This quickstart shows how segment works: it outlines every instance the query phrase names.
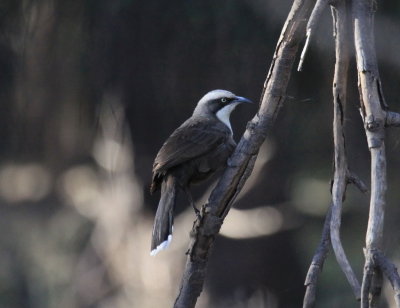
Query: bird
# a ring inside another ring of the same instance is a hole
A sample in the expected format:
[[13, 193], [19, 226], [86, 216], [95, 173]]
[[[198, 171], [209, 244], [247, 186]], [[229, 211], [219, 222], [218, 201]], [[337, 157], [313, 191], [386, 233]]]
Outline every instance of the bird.
[[243, 103], [252, 103], [249, 99], [236, 95], [229, 91], [217, 89], [207, 93], [199, 100], [191, 116], [169, 136], [160, 149], [153, 163], [152, 176], [152, 182], [150, 188], [151, 195], [161, 188], [161, 195], [155, 216], [152, 233], [151, 248], [151, 256], [155, 255], [160, 251], [167, 248], [172, 240], [173, 224], [173, 213], [178, 192], [182, 191], [186, 193], [188, 200], [198, 216], [199, 212], [194, 203], [190, 191], [190, 185], [205, 180], [217, 171], [225, 167], [229, 158], [236, 146], [230, 121], [230, 115], [237, 105]]

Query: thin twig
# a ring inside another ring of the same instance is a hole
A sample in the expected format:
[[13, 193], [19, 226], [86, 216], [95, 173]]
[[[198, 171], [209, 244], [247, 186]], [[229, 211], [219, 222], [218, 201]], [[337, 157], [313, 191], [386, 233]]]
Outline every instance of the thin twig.
[[347, 182], [350, 183], [354, 184], [362, 193], [367, 193], [369, 190], [365, 183], [355, 174], [348, 170], [347, 173]]
[[297, 70], [302, 72], [302, 68], [303, 64], [309, 45], [312, 36], [324, 9], [328, 6], [330, 0], [317, 0], [317, 1], [313, 9], [306, 27], [306, 39], [300, 58]]
[[315, 252], [305, 280], [306, 291], [303, 302], [303, 308], [309, 308], [314, 307], [316, 298], [316, 288], [318, 276], [322, 270], [325, 260], [329, 251], [330, 242], [330, 226], [331, 220], [332, 206], [331, 204], [326, 215], [323, 229], [322, 233], [321, 240]]
[[396, 305], [396, 307], [400, 308], [400, 277], [394, 264], [389, 261], [383, 253], [377, 250], [378, 251], [374, 251], [373, 257], [375, 262], [380, 268], [391, 284], [395, 292], [395, 296], [394, 297]]
[[301, 54], [297, 70], [300, 71], [298, 72], [302, 71], [302, 69], [305, 57], [308, 50], [309, 45], [312, 32], [312, 30], [311, 29], [307, 29], [306, 34], [306, 40]]
[[272, 63], [265, 82], [259, 111], [249, 123], [245, 132], [229, 161], [228, 166], [211, 194], [207, 204], [202, 207], [201, 215], [195, 223], [192, 232], [192, 237], [189, 247], [187, 261], [181, 283], [180, 291], [175, 302], [174, 308], [191, 308], [195, 306], [197, 299], [201, 292], [205, 276], [206, 267], [212, 244], [235, 197], [240, 191], [253, 168], [260, 147], [271, 127], [286, 96], [286, 90], [299, 44], [304, 37], [305, 23], [315, 2], [314, 0], [295, 0], [280, 36], [275, 52]]
[[348, 36], [348, 23], [346, 3], [343, 1], [338, 1], [335, 6], [332, 6], [332, 12], [334, 28], [336, 57], [333, 87], [334, 119], [333, 124], [334, 146], [334, 177], [332, 187], [332, 215], [330, 228], [332, 245], [337, 261], [351, 286], [356, 299], [360, 299], [360, 285], [348, 260], [343, 248], [340, 237], [340, 230], [342, 211], [342, 207], [346, 189], [347, 182], [347, 173], [348, 171], [345, 147], [344, 126], [344, 118], [346, 103], [347, 81], [349, 59]]

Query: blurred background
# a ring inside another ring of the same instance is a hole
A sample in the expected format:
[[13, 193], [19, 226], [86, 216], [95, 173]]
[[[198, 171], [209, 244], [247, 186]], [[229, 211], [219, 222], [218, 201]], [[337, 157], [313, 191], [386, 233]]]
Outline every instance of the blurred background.
[[[183, 197], [177, 208], [174, 238], [170, 248], [154, 257], [149, 256], [151, 229], [159, 195], [148, 195], [153, 159], [163, 142], [176, 127], [189, 117], [197, 101], [209, 90], [223, 88], [258, 102], [275, 46], [292, 2], [288, 0], [169, 1], [107, 0], [0, 0], [0, 291], [0, 308], [95, 307], [171, 307], [178, 290], [194, 214]], [[228, 216], [214, 247], [210, 260], [207, 280], [197, 307], [300, 307], [304, 292], [304, 278], [321, 234], [324, 215], [329, 204], [332, 167], [332, 107], [331, 90], [334, 56], [330, 10], [326, 10], [315, 38], [312, 42], [302, 72], [293, 72], [285, 103], [273, 129], [260, 151], [255, 170]], [[376, 21], [376, 42], [382, 80], [387, 102], [394, 111], [399, 111], [400, 43], [400, 2], [378, 1]], [[360, 279], [364, 260], [362, 252], [368, 214], [368, 198], [350, 185], [344, 206], [342, 233], [344, 248]], [[385, 236], [385, 251], [399, 266], [400, 164], [398, 131], [392, 128], [387, 134], [389, 184]], [[369, 155], [359, 114], [354, 58], [350, 70], [346, 139], [350, 168], [369, 185]], [[331, 253], [318, 283], [317, 307], [356, 307], [352, 292]], [[232, 116], [235, 139], [239, 139], [247, 122], [256, 113], [256, 106], [239, 106]], [[193, 189], [198, 206], [204, 203], [216, 178]], [[390, 286], [385, 285], [382, 307], [393, 307]]]

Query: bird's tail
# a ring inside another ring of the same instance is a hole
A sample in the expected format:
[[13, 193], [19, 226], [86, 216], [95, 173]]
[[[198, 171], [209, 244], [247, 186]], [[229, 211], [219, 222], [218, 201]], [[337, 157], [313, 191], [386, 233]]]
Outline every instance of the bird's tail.
[[151, 250], [151, 255], [154, 256], [160, 251], [167, 248], [170, 243], [172, 238], [173, 220], [173, 214], [175, 203], [177, 191], [176, 178], [172, 176], [167, 176], [167, 178], [163, 180], [161, 188], [161, 196], [156, 213], [155, 218], [152, 235]]

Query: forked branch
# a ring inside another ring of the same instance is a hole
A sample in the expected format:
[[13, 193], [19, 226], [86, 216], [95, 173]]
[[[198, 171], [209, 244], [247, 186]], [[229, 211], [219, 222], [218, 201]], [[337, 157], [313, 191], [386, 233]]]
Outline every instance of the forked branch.
[[[374, 42], [373, 19], [376, 3], [372, 0], [352, 0], [351, 3], [358, 76], [358, 84], [361, 106], [360, 110], [367, 138], [368, 145], [371, 155], [371, 186], [369, 219], [366, 237], [365, 262], [361, 292], [361, 307], [366, 308], [378, 307], [382, 286], [383, 274], [387, 277], [395, 292], [396, 307], [400, 307], [400, 278], [396, 268], [382, 253], [383, 226], [384, 221], [386, 182], [385, 127], [400, 126], [400, 117], [398, 113], [389, 111], [384, 98], [376, 58]], [[341, 257], [343, 252], [340, 241], [339, 232], [342, 202], [347, 182], [352, 182], [363, 191], [367, 191], [365, 185], [347, 170], [346, 158], [344, 145], [343, 124], [345, 84], [348, 59], [343, 61], [343, 57], [340, 46], [342, 41], [340, 37], [350, 26], [341, 27], [347, 23], [345, 19], [339, 20], [342, 16], [341, 9], [346, 10], [345, 1], [339, 1], [334, 4], [333, 12], [336, 40], [336, 59], [334, 85], [334, 132], [335, 154], [335, 170], [332, 188], [332, 201], [330, 237], [339, 263], [344, 270], [348, 264], [347, 259]], [[358, 283], [350, 267], [346, 275], [357, 297], [360, 293]], [[326, 224], [325, 222], [323, 238], [326, 238]], [[309, 292], [307, 288], [305, 303]], [[303, 307], [310, 307], [313, 305], [306, 305]]]
[[[351, 286], [356, 299], [360, 299], [360, 285], [350, 265], [343, 248], [340, 237], [340, 230], [342, 210], [342, 205], [345, 195], [346, 187], [349, 182], [356, 182], [362, 191], [366, 190], [365, 185], [352, 174], [351, 178], [348, 170], [345, 146], [344, 121], [346, 106], [347, 79], [349, 62], [348, 17], [346, 5], [345, 1], [337, 1], [332, 7], [333, 27], [334, 31], [336, 60], [333, 84], [333, 98], [334, 116], [333, 125], [334, 147], [334, 174], [332, 184], [332, 203], [326, 217], [321, 242], [315, 254], [307, 276], [305, 284], [307, 287], [303, 305], [304, 308], [309, 308], [314, 306], [316, 297], [315, 292], [315, 287], [318, 276], [327, 254], [329, 241], [323, 239], [330, 239], [338, 262]], [[319, 267], [317, 272], [315, 265], [317, 259]], [[322, 255], [320, 251], [326, 252]]]
[[396, 293], [397, 306], [399, 307], [398, 295], [398, 276], [396, 268], [392, 266], [382, 267], [383, 263], [375, 262], [383, 259], [375, 256], [382, 256], [384, 216], [385, 210], [385, 196], [387, 183], [385, 145], [385, 127], [388, 123], [397, 123], [397, 116], [387, 117], [387, 107], [383, 94], [376, 57], [373, 26], [375, 7], [375, 2], [370, 0], [353, 0], [352, 12], [353, 16], [354, 34], [361, 108], [361, 112], [371, 157], [371, 187], [370, 208], [367, 232], [366, 236], [365, 261], [362, 289], [361, 307], [377, 307], [382, 287], [382, 271], [391, 281]]

